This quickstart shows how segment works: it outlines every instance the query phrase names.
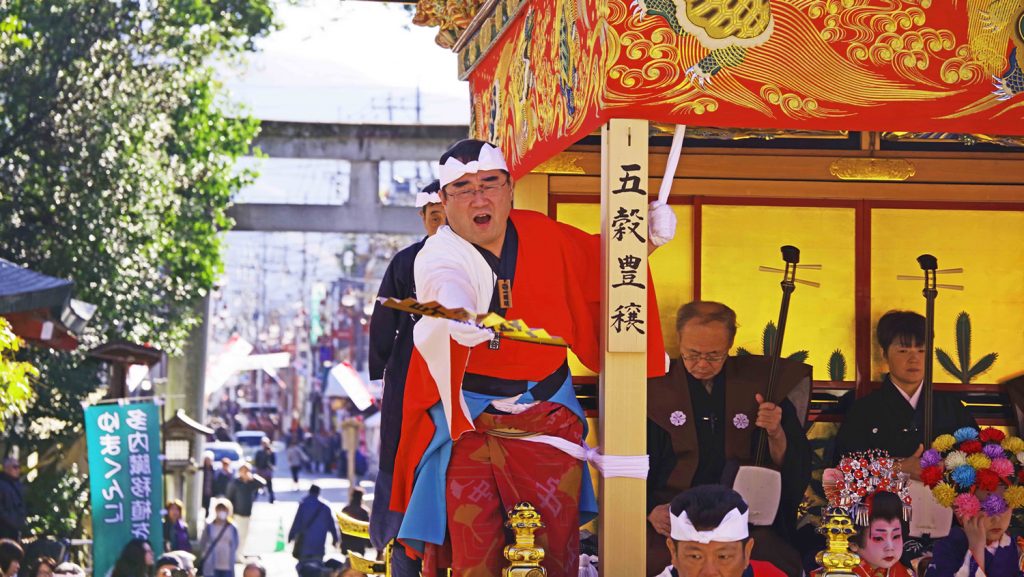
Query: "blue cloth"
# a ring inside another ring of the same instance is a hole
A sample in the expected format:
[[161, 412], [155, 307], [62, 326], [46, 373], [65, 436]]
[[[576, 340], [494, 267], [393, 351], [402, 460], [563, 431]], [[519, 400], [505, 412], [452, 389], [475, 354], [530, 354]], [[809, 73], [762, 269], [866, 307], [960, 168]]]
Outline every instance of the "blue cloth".
[[325, 542], [328, 535], [332, 536], [335, 546], [340, 542], [340, 533], [334, 515], [327, 502], [322, 500], [317, 496], [308, 495], [301, 501], [288, 536], [289, 542], [294, 541], [300, 533], [304, 533], [302, 545], [298, 555], [303, 559], [308, 558], [322, 559], [325, 554]]
[[187, 524], [181, 519], [173, 523], [169, 519], [165, 518], [164, 523], [164, 545], [165, 551], [186, 551], [191, 552], [192, 550], [188, 532]]
[[[440, 544], [444, 543], [447, 516], [446, 499], [446, 472], [450, 460], [452, 443], [443, 409], [439, 403], [430, 408], [429, 414], [435, 426], [435, 432], [417, 468], [412, 494], [397, 537], [422, 552], [426, 542]], [[583, 467], [580, 501], [580, 525], [586, 524], [596, 516], [598, 510], [596, 496], [588, 467]], [[584, 424], [584, 439], [587, 431], [585, 416], [572, 386], [570, 374], [556, 392], [547, 400], [564, 406], [573, 412]], [[498, 397], [465, 391], [462, 393], [474, 421]], [[522, 404], [535, 402], [530, 391], [536, 386], [537, 382], [528, 382], [527, 389], [517, 403]]]
[[[968, 552], [968, 540], [961, 527], [954, 526], [948, 536], [935, 542], [932, 559], [927, 572], [927, 577], [953, 577], [963, 565]], [[1014, 539], [1010, 538], [1009, 543], [1001, 547], [997, 547], [992, 551], [986, 549], [985, 558], [985, 574], [991, 577], [1017, 577], [1024, 575], [1019, 568], [1017, 547]], [[968, 577], [979, 577], [983, 575], [978, 571], [978, 567], [972, 556], [969, 562]]]

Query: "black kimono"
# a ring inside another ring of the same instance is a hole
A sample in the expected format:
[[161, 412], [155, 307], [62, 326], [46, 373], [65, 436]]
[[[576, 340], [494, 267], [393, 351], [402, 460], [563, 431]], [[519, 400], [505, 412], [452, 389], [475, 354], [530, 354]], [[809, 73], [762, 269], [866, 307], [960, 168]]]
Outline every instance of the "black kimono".
[[[873, 449], [885, 450], [895, 458], [901, 459], [913, 455], [919, 445], [923, 444], [923, 403], [920, 399], [915, 410], [887, 376], [880, 388], [855, 402], [846, 414], [835, 440], [833, 463], [837, 464], [845, 454]], [[962, 427], [978, 427], [974, 419], [955, 395], [937, 392], [933, 394], [934, 436], [952, 432]]]
[[[667, 376], [649, 380], [647, 442], [650, 465], [647, 484], [648, 512], [658, 505], [670, 502], [675, 495], [692, 486], [721, 483], [731, 485], [740, 465], [753, 465], [760, 430], [754, 424], [757, 412], [755, 392], [765, 393], [769, 360], [759, 356], [730, 357], [721, 371], [715, 378], [711, 393], [685, 369], [681, 360], [673, 360]], [[796, 511], [811, 477], [811, 449], [793, 403], [783, 396], [800, 385], [810, 386], [810, 366], [782, 359], [776, 401], [782, 409], [782, 427], [788, 441], [783, 463], [778, 469], [782, 476], [782, 492], [779, 510], [771, 531], [760, 527], [755, 537], [755, 558], [771, 561], [793, 574], [800, 574], [799, 560], [795, 550], [788, 552], [789, 559], [767, 558], [764, 548], [780, 550], [793, 541], [796, 529]], [[653, 575], [667, 564], [664, 537], [659, 537], [648, 526], [648, 574]], [[739, 412], [749, 421], [741, 430], [734, 420]]]
[[[408, 313], [385, 307], [376, 302], [370, 321], [369, 376], [371, 380], [384, 379], [381, 422], [380, 468], [392, 473], [400, 434], [405, 380], [413, 347], [413, 325], [418, 318]], [[415, 298], [415, 291], [413, 269], [416, 256], [423, 247], [425, 238], [397, 252], [385, 272], [378, 293], [378, 298]]]
[[[405, 382], [413, 347], [413, 326], [419, 317], [383, 306], [377, 301], [370, 321], [369, 376], [374, 380], [383, 378], [384, 385], [381, 414], [379, 469], [370, 521], [370, 539], [374, 547], [380, 550], [396, 536], [402, 520], [402, 514], [389, 510], [389, 505], [397, 450], [401, 436]], [[385, 273], [377, 297], [402, 299], [416, 296], [414, 281], [414, 261], [425, 243], [425, 238], [399, 251], [391, 261]], [[402, 547], [395, 547], [393, 560], [396, 575], [417, 574], [413, 562], [404, 557]]]

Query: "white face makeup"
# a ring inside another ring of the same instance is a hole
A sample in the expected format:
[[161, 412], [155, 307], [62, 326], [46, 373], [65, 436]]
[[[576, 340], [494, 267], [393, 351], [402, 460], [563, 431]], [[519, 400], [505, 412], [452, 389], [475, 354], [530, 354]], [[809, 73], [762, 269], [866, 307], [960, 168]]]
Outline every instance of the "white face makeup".
[[887, 569], [898, 563], [903, 552], [903, 537], [900, 519], [885, 520], [881, 519], [874, 519], [866, 530], [867, 534], [863, 540], [865, 545], [856, 549], [862, 560], [874, 567]]

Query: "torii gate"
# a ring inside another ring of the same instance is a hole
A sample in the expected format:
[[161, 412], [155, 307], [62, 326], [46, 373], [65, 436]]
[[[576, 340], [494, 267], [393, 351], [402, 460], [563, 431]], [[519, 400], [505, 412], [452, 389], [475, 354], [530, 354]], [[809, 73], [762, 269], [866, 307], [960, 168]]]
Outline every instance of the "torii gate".
[[[604, 353], [600, 382], [600, 443], [604, 454], [645, 455], [646, 384], [644, 338], [632, 329], [646, 321], [646, 287], [621, 286], [619, 259], [629, 256], [640, 279], [647, 274], [646, 250], [637, 250], [636, 239], [616, 228], [631, 217], [647, 223], [648, 159], [648, 121], [728, 127], [818, 130], [899, 130], [916, 132], [1024, 134], [1024, 4], [976, 0], [932, 6], [916, 0], [776, 0], [725, 1], [655, 0], [419, 0], [415, 24], [440, 27], [437, 43], [458, 53], [460, 78], [470, 82], [472, 98], [471, 136], [501, 144], [517, 182], [517, 207], [546, 211], [528, 171], [600, 128], [603, 307], [606, 318], [602, 339]], [[605, 575], [632, 575], [645, 564], [645, 489], [641, 479], [602, 479], [600, 522], [601, 572]]]

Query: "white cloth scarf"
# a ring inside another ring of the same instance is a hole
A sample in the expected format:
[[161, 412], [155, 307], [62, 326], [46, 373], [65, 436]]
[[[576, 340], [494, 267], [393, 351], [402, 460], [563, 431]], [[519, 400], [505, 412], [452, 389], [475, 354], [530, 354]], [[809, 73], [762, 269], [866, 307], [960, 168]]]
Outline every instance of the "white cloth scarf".
[[748, 523], [748, 512], [740, 513], [738, 509], [734, 508], [723, 517], [717, 528], [711, 531], [698, 531], [693, 525], [689, 519], [686, 512], [682, 511], [678, 517], [670, 512], [671, 522], [671, 538], [676, 541], [695, 542], [706, 544], [712, 542], [734, 542], [743, 540], [749, 536]]
[[[480, 253], [467, 241], [459, 236], [447, 226], [442, 226], [435, 235], [429, 237], [415, 259], [414, 275], [419, 301], [424, 302], [435, 301], [448, 308], [463, 308], [474, 314], [488, 310], [494, 285], [493, 272]], [[472, 420], [464, 398], [452, 399], [452, 378], [450, 325], [447, 319], [424, 317], [414, 325], [413, 342], [426, 362], [429, 371], [436, 384], [451, 434], [452, 410], [460, 409], [471, 424]]]
[[449, 157], [444, 164], [438, 164], [439, 184], [443, 187], [466, 174], [475, 173], [482, 171], [499, 169], [508, 172], [508, 168], [501, 150], [485, 142], [479, 153], [478, 159], [465, 163], [453, 157]]

